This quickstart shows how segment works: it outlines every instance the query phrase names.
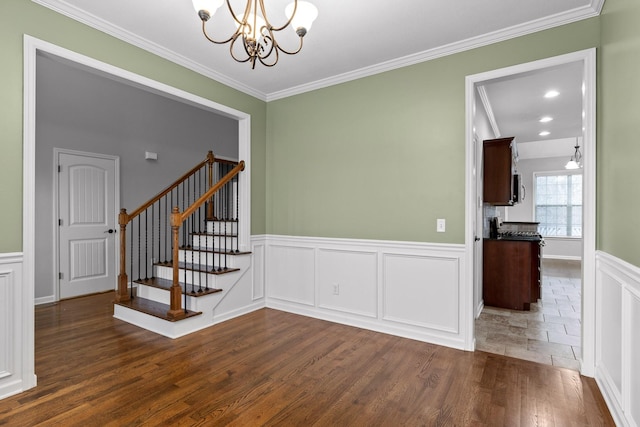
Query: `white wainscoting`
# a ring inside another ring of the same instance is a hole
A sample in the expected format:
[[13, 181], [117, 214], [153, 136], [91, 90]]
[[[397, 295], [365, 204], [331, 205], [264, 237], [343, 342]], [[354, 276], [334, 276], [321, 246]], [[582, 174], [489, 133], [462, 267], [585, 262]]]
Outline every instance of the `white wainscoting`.
[[33, 317], [32, 306], [32, 298], [25, 302], [25, 298], [30, 295], [23, 282], [23, 256], [19, 253], [1, 253], [0, 258], [0, 399], [13, 395], [35, 386], [35, 377], [32, 364], [33, 356], [27, 352], [33, 350], [33, 343], [31, 339], [33, 332], [25, 329], [34, 325], [26, 320], [29, 316]]
[[266, 302], [267, 307], [460, 349], [465, 349], [465, 325], [469, 324], [467, 317], [473, 314], [460, 309], [465, 306], [463, 288], [465, 245], [280, 236], [269, 235], [266, 239], [265, 283], [267, 291]]
[[617, 425], [640, 426], [640, 352], [640, 269], [607, 253], [597, 251], [596, 259], [596, 380], [615, 420]]

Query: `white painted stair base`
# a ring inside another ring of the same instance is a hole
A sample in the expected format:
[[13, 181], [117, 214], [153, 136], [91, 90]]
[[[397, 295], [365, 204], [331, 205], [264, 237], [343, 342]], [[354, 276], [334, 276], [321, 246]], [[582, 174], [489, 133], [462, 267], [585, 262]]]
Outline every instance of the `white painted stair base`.
[[[170, 338], [180, 337], [213, 325], [227, 318], [235, 317], [223, 314], [224, 319], [216, 318], [216, 308], [243, 278], [250, 269], [252, 257], [251, 253], [240, 253], [227, 256], [227, 268], [237, 270], [220, 274], [193, 272], [181, 268], [179, 272], [180, 282], [197, 285], [201, 283], [213, 289], [221, 289], [221, 291], [197, 297], [186, 295], [186, 309], [203, 313], [178, 321], [172, 322], [126, 307], [114, 304], [114, 317], [127, 322]], [[218, 253], [201, 251], [179, 250], [179, 262], [200, 263], [212, 266], [221, 258]], [[143, 298], [165, 304], [170, 304], [170, 294], [168, 290], [137, 283], [137, 296]], [[237, 247], [236, 237], [202, 236], [194, 235], [192, 240], [194, 244], [210, 250], [222, 243], [222, 248], [226, 243], [228, 248]], [[173, 274], [172, 268], [160, 265], [154, 265], [155, 277], [172, 280]], [[227, 233], [236, 232], [237, 223], [228, 223]], [[207, 232], [212, 232], [214, 226], [210, 223], [207, 227]], [[216, 220], [215, 229], [220, 230], [220, 223]], [[245, 310], [240, 309], [239, 314]]]

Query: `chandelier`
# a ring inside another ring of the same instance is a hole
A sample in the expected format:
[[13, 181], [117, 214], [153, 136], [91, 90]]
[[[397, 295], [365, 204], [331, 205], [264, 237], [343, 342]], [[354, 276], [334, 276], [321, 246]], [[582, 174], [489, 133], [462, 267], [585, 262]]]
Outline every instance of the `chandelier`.
[[[274, 66], [278, 61], [280, 52], [290, 55], [300, 52], [303, 45], [303, 38], [310, 28], [318, 13], [317, 8], [309, 2], [295, 0], [284, 9], [287, 20], [282, 26], [276, 27], [272, 25], [267, 16], [263, 0], [247, 0], [244, 10], [240, 13], [236, 13], [231, 5], [230, 0], [226, 0], [226, 4], [237, 30], [227, 39], [218, 41], [207, 34], [206, 23], [225, 0], [192, 0], [194, 8], [202, 21], [202, 30], [205, 37], [211, 42], [217, 44], [223, 44], [230, 43], [230, 54], [235, 61], [243, 63], [250, 62], [253, 70], [257, 61], [268, 67]], [[299, 44], [296, 50], [286, 50], [276, 41], [276, 33], [282, 31], [290, 25], [299, 37]]]
[[582, 155], [579, 149], [580, 148], [577, 139], [576, 140], [575, 152], [573, 155], [570, 159], [565, 166], [566, 169], [577, 169], [582, 167]]

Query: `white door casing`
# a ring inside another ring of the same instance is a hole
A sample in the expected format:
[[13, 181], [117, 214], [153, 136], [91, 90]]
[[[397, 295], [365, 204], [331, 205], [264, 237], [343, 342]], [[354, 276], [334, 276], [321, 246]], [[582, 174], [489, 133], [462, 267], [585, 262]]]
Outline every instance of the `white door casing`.
[[113, 156], [56, 150], [58, 182], [57, 188], [58, 234], [57, 244], [58, 252], [58, 299], [67, 298], [116, 289], [116, 262], [118, 258], [116, 252], [116, 233], [118, 173], [118, 158]]
[[[475, 250], [473, 229], [476, 212], [474, 193], [476, 184], [476, 179], [472, 172], [475, 160], [473, 142], [473, 124], [476, 89], [483, 82], [511, 75], [534, 71], [554, 66], [576, 62], [582, 63], [583, 69], [583, 195], [583, 203], [582, 302], [582, 346], [581, 371], [583, 375], [593, 377], [595, 373], [595, 328], [596, 324], [595, 301], [596, 205], [596, 48], [584, 50], [468, 76], [465, 82], [466, 114], [466, 201], [465, 242], [467, 259], [473, 259]], [[471, 264], [467, 269], [466, 276], [469, 280], [467, 291], [472, 295], [474, 286], [474, 268]], [[472, 349], [474, 337], [468, 336], [468, 348]], [[471, 332], [474, 326], [470, 324], [466, 326]], [[470, 323], [475, 317], [470, 316]]]

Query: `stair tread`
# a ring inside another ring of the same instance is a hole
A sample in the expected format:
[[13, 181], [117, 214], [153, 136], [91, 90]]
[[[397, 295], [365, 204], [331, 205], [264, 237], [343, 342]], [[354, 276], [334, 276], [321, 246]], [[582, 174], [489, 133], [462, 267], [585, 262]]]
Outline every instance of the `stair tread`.
[[187, 251], [201, 252], [208, 253], [213, 253], [227, 255], [240, 255], [251, 254], [251, 251], [239, 251], [227, 250], [227, 251], [219, 249], [213, 249], [205, 247], [191, 246], [192, 247], [185, 246], [181, 246], [179, 249]]
[[[241, 270], [238, 268], [225, 267], [216, 266], [202, 265], [202, 264], [179, 262], [178, 267], [185, 270], [198, 272], [218, 275], [237, 271]], [[173, 262], [170, 261], [165, 263], [160, 263], [154, 264], [160, 266], [169, 267], [169, 268], [173, 267]]]
[[[183, 319], [175, 319], [168, 316], [167, 314], [170, 308], [169, 304], [165, 304], [139, 297], [135, 297], [128, 301], [115, 302], [115, 304], [135, 310], [149, 315], [169, 321], [174, 322]], [[197, 312], [189, 310], [185, 310], [185, 318], [193, 317], [202, 314], [202, 312]]]
[[[187, 284], [180, 282], [180, 285], [182, 289], [182, 294], [185, 294], [185, 288], [187, 289], [186, 294], [190, 296], [198, 297], [215, 293], [222, 292], [222, 289], [214, 288], [210, 288], [206, 289], [202, 287], [196, 285], [192, 287], [191, 284]], [[134, 283], [137, 283], [152, 287], [168, 290], [172, 287], [173, 283], [172, 280], [164, 279], [155, 277], [151, 278], [135, 280]]]
[[217, 237], [221, 237], [236, 238], [239, 236], [237, 234], [229, 233], [224, 234], [218, 233], [213, 233], [205, 231], [194, 231], [190, 233], [190, 234], [194, 236]]

